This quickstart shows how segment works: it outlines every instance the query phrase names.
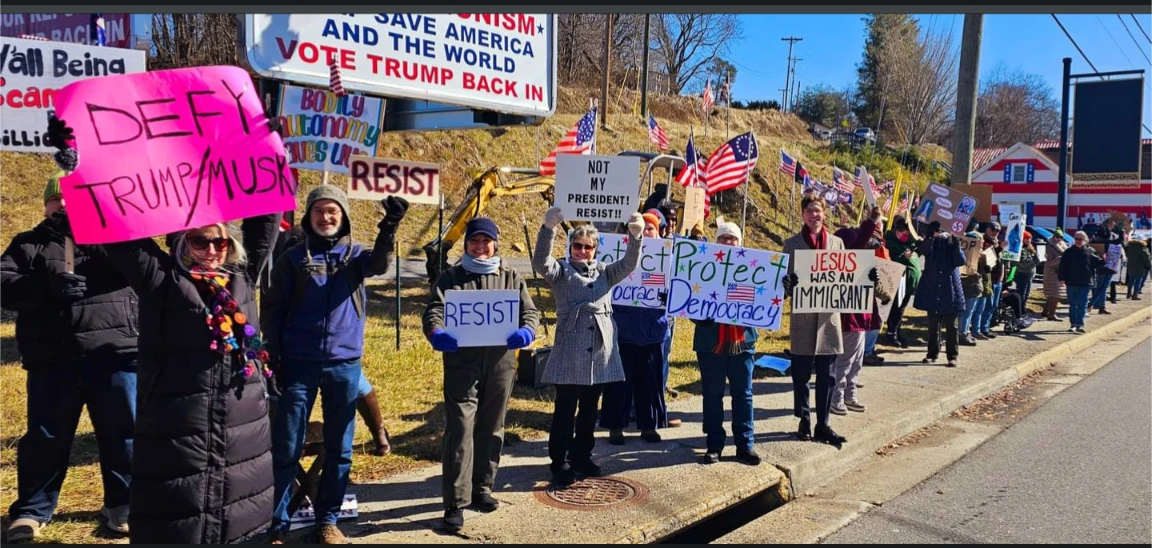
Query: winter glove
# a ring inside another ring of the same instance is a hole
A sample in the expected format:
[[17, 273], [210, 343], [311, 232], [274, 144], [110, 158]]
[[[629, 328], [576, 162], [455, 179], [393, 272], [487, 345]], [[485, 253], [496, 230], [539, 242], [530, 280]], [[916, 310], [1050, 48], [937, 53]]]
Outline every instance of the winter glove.
[[783, 278], [782, 281], [785, 294], [789, 295], [798, 283], [798, 276], [794, 273], [790, 273]]
[[432, 346], [436, 351], [445, 352], [455, 352], [458, 348], [458, 343], [456, 339], [441, 328], [433, 329], [430, 339]]
[[410, 203], [402, 197], [394, 196], [389, 196], [381, 201], [385, 211], [385, 215], [381, 223], [393, 226], [397, 226], [401, 220], [405, 217]]
[[558, 225], [563, 222], [564, 218], [560, 208], [558, 207], [552, 207], [546, 211], [544, 221], [544, 226], [550, 230], [554, 228]]
[[657, 295], [659, 301], [662, 305], [666, 305], [667, 303], [667, 296], [668, 298], [667, 292], [663, 291], [659, 291]]
[[279, 120], [279, 117], [270, 115], [267, 117], [269, 130], [274, 133], [278, 134], [283, 138], [283, 127]]
[[534, 340], [535, 335], [532, 329], [525, 327], [521, 327], [507, 339], [507, 344], [508, 348], [513, 350], [528, 347]]
[[869, 272], [868, 275], [868, 279], [873, 282], [878, 282], [878, 274], [877, 270], [874, 266]]
[[50, 285], [53, 296], [57, 299], [64, 301], [70, 302], [82, 299], [87, 295], [88, 291], [85, 277], [77, 274], [63, 272], [53, 276], [50, 280]]
[[74, 140], [74, 133], [72, 128], [68, 127], [66, 123], [53, 115], [49, 118], [48, 125], [47, 136], [51, 145], [61, 151], [70, 148], [69, 142]]
[[644, 226], [644, 222], [642, 214], [633, 212], [627, 224], [628, 232], [632, 238], [640, 238], [643, 232]]

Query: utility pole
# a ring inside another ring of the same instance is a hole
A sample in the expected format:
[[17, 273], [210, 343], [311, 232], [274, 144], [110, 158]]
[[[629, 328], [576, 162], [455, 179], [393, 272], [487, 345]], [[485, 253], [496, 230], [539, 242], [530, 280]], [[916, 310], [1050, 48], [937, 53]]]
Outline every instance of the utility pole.
[[791, 88], [791, 76], [792, 56], [794, 43], [803, 40], [803, 38], [790, 36], [782, 38], [780, 40], [789, 42], [789, 47], [786, 72], [786, 80], [784, 88], [784, 103], [781, 105], [784, 112], [788, 112], [788, 92]]
[[792, 72], [792, 76], [793, 86], [792, 95], [790, 99], [790, 104], [794, 109], [796, 103], [798, 99], [798, 93], [800, 88], [799, 84], [799, 80], [795, 73], [796, 64], [804, 59], [798, 58], [793, 59]]
[[782, 88], [778, 90], [781, 91], [782, 95], [781, 108], [781, 112], [786, 112], [784, 105], [788, 104], [787, 103], [787, 92], [788, 92], [787, 88]]
[[972, 160], [976, 112], [976, 104], [978, 96], [978, 74], [983, 22], [983, 14], [975, 13], [965, 14], [962, 38], [957, 95], [957, 105], [953, 149], [953, 165], [950, 185], [971, 183]]
[[642, 59], [641, 94], [641, 118], [646, 121], [648, 117], [648, 96], [649, 58], [651, 14], [645, 14], [643, 37], [644, 37]]
[[603, 66], [603, 78], [601, 108], [600, 114], [601, 118], [601, 128], [607, 128], [607, 118], [609, 103], [608, 96], [610, 75], [611, 53], [611, 49], [613, 33], [613, 14], [606, 14], [607, 21], [605, 39]]

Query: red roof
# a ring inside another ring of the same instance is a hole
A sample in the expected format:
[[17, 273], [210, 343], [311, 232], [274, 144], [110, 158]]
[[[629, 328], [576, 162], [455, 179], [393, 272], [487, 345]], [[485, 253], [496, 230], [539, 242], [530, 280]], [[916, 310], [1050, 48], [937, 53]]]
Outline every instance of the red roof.
[[[979, 148], [973, 150], [972, 161], [972, 171], [974, 172], [983, 167], [1011, 147], [998, 147], [996, 148]], [[1033, 148], [1040, 150], [1059, 149], [1059, 142], [1055, 140], [1046, 140], [1032, 144]], [[1152, 144], [1152, 138], [1141, 139], [1142, 146]]]

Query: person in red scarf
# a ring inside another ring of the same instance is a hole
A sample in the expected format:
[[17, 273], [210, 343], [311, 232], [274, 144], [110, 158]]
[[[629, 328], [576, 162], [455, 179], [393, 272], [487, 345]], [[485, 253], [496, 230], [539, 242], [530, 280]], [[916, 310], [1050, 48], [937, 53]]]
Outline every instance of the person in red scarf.
[[[874, 298], [872, 313], [843, 314], [841, 318], [844, 343], [844, 351], [836, 358], [834, 370], [836, 382], [830, 407], [831, 414], [846, 415], [849, 410], [856, 412], [864, 412], [867, 408], [857, 399], [857, 388], [859, 388], [859, 374], [863, 364], [867, 331], [880, 329], [880, 317], [877, 303]], [[876, 228], [882, 226], [882, 214], [879, 206], [874, 206], [858, 228], [854, 229], [844, 226], [834, 234], [843, 241], [847, 249], [871, 249], [870, 242]], [[877, 250], [877, 256], [883, 258], [880, 252], [881, 248]]]
[[[839, 313], [792, 313], [790, 325], [791, 371], [793, 382], [795, 414], [800, 420], [796, 437], [803, 441], [813, 440], [839, 447], [848, 440], [831, 429], [829, 422], [829, 414], [836, 382], [833, 367], [837, 356], [844, 351], [844, 337]], [[802, 231], [784, 241], [783, 252], [789, 255], [789, 273], [784, 282], [785, 296], [789, 298], [798, 281], [794, 266], [796, 250], [845, 250], [844, 241], [827, 231], [824, 222], [828, 207], [824, 199], [815, 193], [808, 193], [801, 202], [803, 224]], [[811, 428], [808, 385], [814, 371], [816, 375], [817, 426], [814, 432]], [[876, 275], [874, 270], [868, 275], [874, 282]]]
[[[712, 320], [692, 320], [696, 325], [692, 347], [697, 354], [703, 393], [703, 429], [706, 436], [706, 453], [702, 463], [711, 464], [719, 462], [725, 440], [723, 398], [727, 383], [732, 399], [732, 425], [737, 461], [753, 466], [760, 465], [761, 459], [754, 449], [753, 397], [752, 389], [754, 348], [758, 335], [755, 328], [716, 323]], [[716, 243], [731, 246], [741, 246], [742, 234], [739, 226], [718, 218]]]

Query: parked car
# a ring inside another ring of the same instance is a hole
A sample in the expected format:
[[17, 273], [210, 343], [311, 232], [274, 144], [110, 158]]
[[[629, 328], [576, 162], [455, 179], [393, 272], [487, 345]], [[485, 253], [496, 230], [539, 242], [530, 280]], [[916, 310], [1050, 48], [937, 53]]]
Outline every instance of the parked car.
[[864, 127], [860, 127], [855, 130], [853, 134], [858, 140], [867, 142], [871, 143], [875, 143], [876, 139], [876, 135], [871, 128]]

